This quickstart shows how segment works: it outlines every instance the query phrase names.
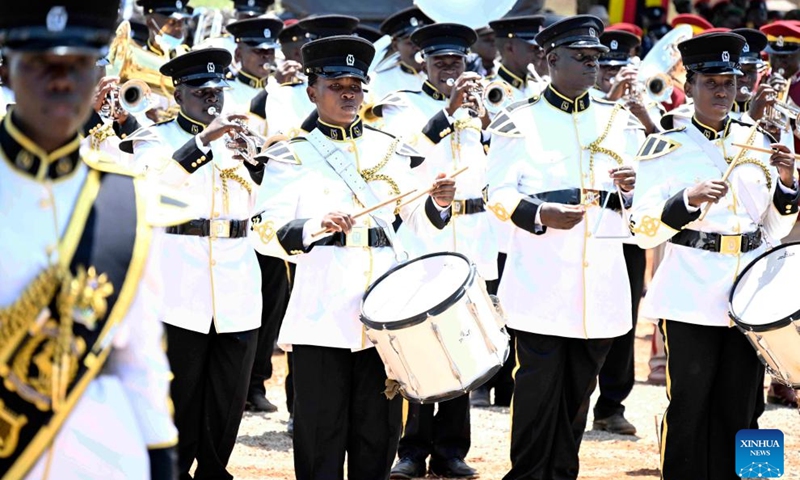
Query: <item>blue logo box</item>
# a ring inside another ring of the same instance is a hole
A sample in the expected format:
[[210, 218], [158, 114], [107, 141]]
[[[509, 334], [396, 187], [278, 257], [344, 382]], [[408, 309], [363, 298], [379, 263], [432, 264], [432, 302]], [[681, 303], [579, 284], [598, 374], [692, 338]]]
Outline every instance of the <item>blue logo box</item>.
[[765, 429], [761, 430], [750, 429], [739, 431], [736, 436], [736, 474], [741, 478], [778, 478], [784, 475], [784, 436], [782, 431], [775, 429]]

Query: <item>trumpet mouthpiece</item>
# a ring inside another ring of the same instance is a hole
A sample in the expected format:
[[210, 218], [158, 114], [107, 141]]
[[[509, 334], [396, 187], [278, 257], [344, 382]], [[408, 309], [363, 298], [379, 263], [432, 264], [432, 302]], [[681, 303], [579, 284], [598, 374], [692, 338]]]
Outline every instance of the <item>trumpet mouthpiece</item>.
[[215, 116], [218, 114], [216, 107], [212, 106], [207, 109], [207, 113], [210, 115]]
[[746, 86], [742, 86], [739, 90], [740, 93], [743, 94], [747, 95], [751, 93], [750, 89]]
[[454, 86], [455, 83], [455, 79], [451, 78], [449, 78], [446, 80], [446, 84], [451, 87]]

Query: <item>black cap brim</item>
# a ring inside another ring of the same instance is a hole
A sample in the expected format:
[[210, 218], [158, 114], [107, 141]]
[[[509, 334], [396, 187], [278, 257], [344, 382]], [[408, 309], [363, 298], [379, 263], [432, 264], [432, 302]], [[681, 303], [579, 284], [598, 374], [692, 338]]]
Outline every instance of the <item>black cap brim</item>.
[[268, 41], [264, 40], [266, 41], [258, 42], [246, 41], [240, 42], [245, 44], [254, 49], [276, 49], [280, 48], [280, 43], [273, 41]]
[[369, 77], [360, 72], [348, 71], [338, 71], [334, 72], [330, 72], [320, 73], [315, 74], [319, 77], [331, 80], [343, 78], [356, 78], [360, 80], [365, 84], [369, 84]]
[[560, 45], [570, 49], [593, 49], [605, 53], [611, 50], [606, 46], [598, 42], [584, 41], [580, 41], [566, 45]]
[[438, 49], [430, 53], [429, 53], [423, 55], [427, 57], [448, 56], [454, 56], [465, 57], [468, 55], [461, 50], [455, 48], [451, 49], [445, 48], [440, 50]]
[[208, 88], [215, 88], [230, 89], [231, 87], [227, 80], [223, 78], [210, 78], [206, 79], [199, 79], [192, 81], [188, 81], [183, 83], [193, 89]]
[[743, 76], [744, 74], [741, 70], [737, 68], [727, 67], [715, 67], [693, 68], [687, 68], [687, 69], [699, 74], [708, 75], [724, 75]]
[[623, 60], [617, 59], [598, 59], [598, 65], [603, 66], [609, 67], [614, 66], [621, 66], [630, 65], [631, 63], [630, 59]]
[[800, 44], [793, 48], [781, 47], [780, 50], [777, 50], [772, 47], [772, 45], [768, 45], [764, 51], [769, 54], [774, 55], [789, 55], [797, 53], [800, 49]]

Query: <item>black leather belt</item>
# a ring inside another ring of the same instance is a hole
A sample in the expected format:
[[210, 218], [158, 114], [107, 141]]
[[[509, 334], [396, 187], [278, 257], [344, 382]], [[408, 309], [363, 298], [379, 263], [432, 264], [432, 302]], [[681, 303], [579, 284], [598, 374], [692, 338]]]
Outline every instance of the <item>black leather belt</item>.
[[183, 224], [167, 227], [166, 233], [171, 234], [221, 238], [241, 238], [247, 236], [249, 220], [227, 220], [217, 219], [213, 220], [205, 219], [196, 219]]
[[348, 235], [341, 232], [334, 233], [331, 237], [332, 244], [336, 246], [361, 247], [384, 247], [392, 245], [382, 228], [353, 227]]
[[[536, 193], [529, 196], [549, 203], [556, 203], [570, 205], [588, 205], [602, 206], [605, 204], [607, 209], [615, 211], [621, 211], [621, 204], [617, 192], [612, 192], [592, 190], [583, 190], [575, 188]], [[611, 196], [606, 204], [606, 197]], [[629, 208], [627, 204], [624, 207]]]
[[466, 215], [478, 213], [486, 211], [484, 199], [482, 198], [472, 198], [474, 199], [458, 200], [454, 200], [451, 205], [452, 209], [452, 215]]
[[733, 254], [744, 253], [757, 249], [762, 243], [762, 235], [760, 230], [739, 235], [727, 235], [689, 230], [682, 230], [670, 239], [670, 242], [681, 245], [704, 250], [728, 254]]

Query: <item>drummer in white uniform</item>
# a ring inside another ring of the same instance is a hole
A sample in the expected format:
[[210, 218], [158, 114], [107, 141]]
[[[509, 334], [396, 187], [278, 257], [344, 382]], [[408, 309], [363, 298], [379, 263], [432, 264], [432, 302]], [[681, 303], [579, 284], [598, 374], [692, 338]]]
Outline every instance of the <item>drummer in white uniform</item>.
[[[662, 421], [661, 436], [662, 477], [666, 480], [701, 478], [712, 480], [736, 478], [734, 441], [738, 431], [752, 427], [757, 395], [763, 395], [763, 366], [745, 336], [734, 327], [728, 316], [728, 296], [735, 279], [746, 265], [768, 249], [767, 238], [780, 239], [789, 233], [797, 216], [798, 190], [793, 158], [788, 149], [748, 124], [730, 119], [729, 112], [736, 96], [740, 54], [746, 39], [733, 33], [712, 33], [698, 36], [677, 45], [687, 72], [686, 94], [694, 100], [694, 116], [690, 119], [674, 118], [674, 128], [649, 136], [638, 155], [639, 167], [631, 227], [640, 246], [649, 249], [667, 241], [665, 255], [643, 300], [642, 315], [658, 320], [667, 352], [667, 394], [670, 401]], [[772, 155], [738, 149], [735, 143], [776, 150]], [[741, 160], [725, 182], [721, 179], [732, 161]]]
[[[299, 480], [342, 478], [345, 452], [348, 460], [347, 477], [354, 480], [387, 479], [401, 429], [401, 398], [388, 399], [383, 395], [386, 379], [385, 368], [359, 320], [359, 303], [367, 287], [397, 262], [400, 254], [392, 227], [399, 201], [356, 220], [353, 214], [418, 186], [410, 167], [415, 151], [393, 136], [365, 126], [357, 114], [364, 95], [361, 85], [367, 81], [367, 70], [374, 56], [374, 47], [364, 39], [348, 36], [336, 36], [311, 42], [303, 47], [304, 73], [309, 77], [306, 91], [318, 113], [309, 133], [288, 143], [280, 142], [263, 153], [268, 161], [256, 208], [262, 212], [256, 219], [251, 236], [259, 253], [292, 258], [298, 265], [288, 310], [279, 335], [279, 345], [293, 349], [295, 396], [294, 456], [295, 474]], [[453, 179], [439, 178], [432, 193], [399, 208], [399, 216], [419, 234], [431, 234], [446, 225], [456, 187]]]

